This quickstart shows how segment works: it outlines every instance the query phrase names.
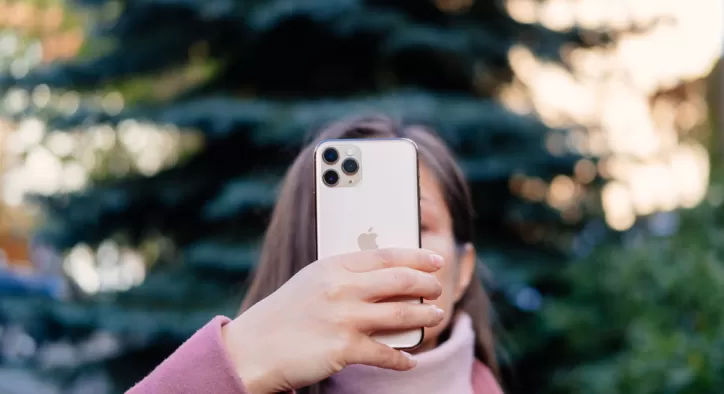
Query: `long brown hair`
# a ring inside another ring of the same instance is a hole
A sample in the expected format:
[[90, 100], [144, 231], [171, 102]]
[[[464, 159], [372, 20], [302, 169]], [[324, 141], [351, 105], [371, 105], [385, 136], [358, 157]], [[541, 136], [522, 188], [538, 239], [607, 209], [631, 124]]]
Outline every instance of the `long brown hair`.
[[[417, 144], [422, 162], [431, 170], [441, 184], [444, 197], [452, 218], [454, 238], [460, 246], [474, 241], [474, 210], [468, 186], [450, 151], [442, 140], [429, 129], [420, 125], [410, 125], [404, 126], [389, 118], [381, 116], [368, 116], [339, 121], [323, 129], [312, 143], [302, 150], [286, 174], [262, 247], [260, 261], [253, 280], [242, 306], [242, 312], [278, 289], [294, 275], [316, 259], [315, 221], [314, 210], [313, 150], [318, 142], [327, 139], [356, 138], [379, 138], [400, 137], [409, 138]], [[456, 306], [456, 310], [463, 310], [471, 316], [476, 336], [475, 356], [498, 376], [498, 366], [495, 355], [494, 340], [490, 322], [490, 302], [479, 280], [473, 280]], [[317, 384], [300, 391], [312, 394], [322, 394], [322, 384]]]

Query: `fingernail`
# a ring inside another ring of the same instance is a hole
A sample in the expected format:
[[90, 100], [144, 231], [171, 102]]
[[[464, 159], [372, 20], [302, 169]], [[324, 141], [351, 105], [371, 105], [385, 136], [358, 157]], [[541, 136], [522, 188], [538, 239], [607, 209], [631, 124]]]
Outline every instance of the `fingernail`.
[[410, 354], [404, 351], [400, 351], [404, 357], [405, 356], [408, 360], [410, 360], [413, 366], [414, 366], [417, 364], [417, 360]]
[[440, 308], [436, 306], [433, 306], [434, 309], [436, 314], [439, 316], [437, 317], [444, 317], [445, 311]]
[[444, 260], [442, 257], [442, 256], [435, 254], [431, 254], [431, 260], [434, 266], [439, 268], [443, 266], [444, 262]]

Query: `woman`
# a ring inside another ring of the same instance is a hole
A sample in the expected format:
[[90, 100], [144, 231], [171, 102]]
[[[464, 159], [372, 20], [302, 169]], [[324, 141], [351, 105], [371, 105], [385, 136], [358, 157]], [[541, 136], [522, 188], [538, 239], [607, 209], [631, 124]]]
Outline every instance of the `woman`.
[[[403, 127], [386, 117], [364, 117], [334, 124], [321, 132], [316, 141], [303, 150], [288, 171], [263, 244], [260, 264], [239, 316], [234, 321], [218, 316], [198, 332], [129, 393], [200, 393], [245, 394], [288, 392], [319, 394], [453, 393], [458, 394], [490, 394], [502, 392], [495, 378], [497, 371], [493, 338], [488, 317], [489, 302], [479, 281], [475, 279], [476, 261], [473, 240], [473, 210], [468, 188], [449, 150], [432, 132], [420, 126]], [[394, 249], [353, 253], [315, 261], [313, 174], [313, 149], [317, 142], [325, 139], [406, 137], [418, 144], [421, 162], [420, 171], [422, 250]], [[421, 327], [425, 327], [424, 343], [411, 355], [379, 344], [368, 337], [372, 331]], [[373, 303], [381, 298], [403, 295], [424, 297], [425, 304], [393, 303]]]

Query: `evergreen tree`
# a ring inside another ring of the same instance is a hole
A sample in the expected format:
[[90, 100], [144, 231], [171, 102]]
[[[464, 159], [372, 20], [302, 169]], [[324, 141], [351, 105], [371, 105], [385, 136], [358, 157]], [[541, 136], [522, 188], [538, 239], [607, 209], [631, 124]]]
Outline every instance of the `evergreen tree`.
[[[27, 76], [0, 76], [0, 87], [15, 97], [48, 95], [49, 106], [28, 105], [10, 112], [15, 119], [42, 118], [50, 131], [45, 142], [62, 133], [92, 140], [103, 149], [82, 151], [94, 158], [88, 188], [36, 197], [45, 216], [36, 241], [70, 253], [63, 265], [77, 287], [73, 298], [60, 303], [38, 298], [0, 300], [0, 312], [46, 342], [69, 341], [78, 346], [107, 340], [106, 354], [76, 351], [74, 368], [53, 366], [55, 382], [68, 389], [111, 375], [113, 386], [96, 386], [97, 392], [116, 392], [131, 385], [215, 313], [235, 314], [274, 200], [278, 179], [313, 129], [344, 115], [375, 111], [433, 125], [456, 152], [476, 196], [480, 255], [496, 276], [488, 285], [504, 325], [519, 328], [501, 340], [509, 348], [508, 365], [517, 371], [515, 390], [528, 393], [546, 379], [547, 368], [531, 368], [544, 353], [551, 366], [557, 363], [549, 350], [527, 345], [547, 336], [525, 323], [540, 308], [541, 294], [558, 291], [547, 286], [573, 253], [583, 253], [608, 238], [596, 195], [603, 182], [597, 175], [597, 157], [608, 154], [577, 138], [603, 126], [558, 109], [554, 91], [542, 100], [530, 67], [541, 69], [554, 84], [567, 68], [576, 68], [573, 49], [605, 48], [626, 34], [653, 28], [660, 15], [618, 26], [577, 27], [528, 18], [524, 7], [539, 7], [537, 2], [442, 1], [433, 2], [353, 0], [330, 1], [274, 0], [247, 2], [224, 0], [119, 2], [82, 0], [91, 19], [89, 46], [103, 54], [32, 70]], [[695, 92], [674, 99], [675, 105], [699, 94]], [[117, 292], [144, 278], [142, 285]], [[621, 225], [627, 214], [608, 223]], [[149, 271], [137, 269], [141, 259]], [[162, 154], [170, 145], [175, 154]]]

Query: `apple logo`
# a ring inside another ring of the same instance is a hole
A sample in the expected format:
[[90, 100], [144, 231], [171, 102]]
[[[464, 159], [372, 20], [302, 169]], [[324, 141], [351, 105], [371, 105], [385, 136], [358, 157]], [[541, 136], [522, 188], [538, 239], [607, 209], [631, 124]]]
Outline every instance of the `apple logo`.
[[378, 249], [379, 247], [376, 241], [377, 237], [376, 233], [372, 232], [373, 228], [371, 226], [366, 233], [360, 234], [357, 240], [359, 248], [362, 250]]

